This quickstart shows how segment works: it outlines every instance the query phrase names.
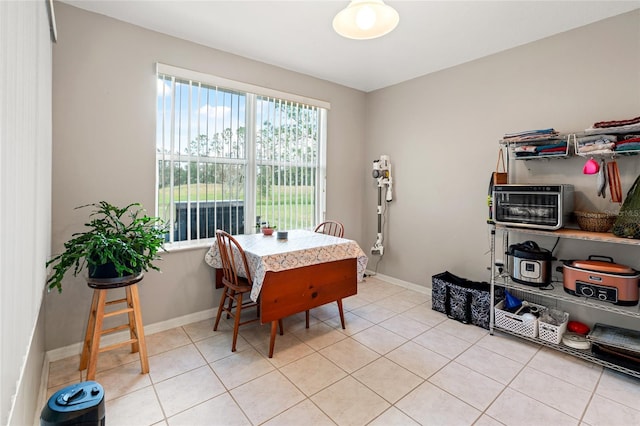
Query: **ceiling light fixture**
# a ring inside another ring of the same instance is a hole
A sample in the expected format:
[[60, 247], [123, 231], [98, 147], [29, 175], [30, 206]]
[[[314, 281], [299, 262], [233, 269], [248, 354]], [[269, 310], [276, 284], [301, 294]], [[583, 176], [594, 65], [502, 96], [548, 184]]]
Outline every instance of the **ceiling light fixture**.
[[390, 32], [398, 25], [399, 19], [399, 14], [395, 9], [385, 4], [383, 0], [352, 0], [348, 6], [337, 14], [333, 20], [333, 28], [339, 34], [347, 38], [362, 40], [380, 37]]

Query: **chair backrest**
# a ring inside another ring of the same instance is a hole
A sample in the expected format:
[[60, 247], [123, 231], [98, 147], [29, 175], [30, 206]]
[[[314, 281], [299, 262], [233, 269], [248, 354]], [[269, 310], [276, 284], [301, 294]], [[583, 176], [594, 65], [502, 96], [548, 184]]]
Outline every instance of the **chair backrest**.
[[342, 223], [335, 221], [326, 221], [320, 224], [315, 228], [315, 232], [317, 232], [342, 238], [344, 234], [344, 227]]
[[245, 253], [239, 243], [228, 233], [222, 230], [216, 230], [216, 237], [218, 245], [218, 249], [221, 258], [223, 273], [223, 284], [225, 281], [229, 284], [237, 286], [240, 284], [238, 278], [244, 271], [244, 276], [250, 284], [252, 282], [251, 275]]

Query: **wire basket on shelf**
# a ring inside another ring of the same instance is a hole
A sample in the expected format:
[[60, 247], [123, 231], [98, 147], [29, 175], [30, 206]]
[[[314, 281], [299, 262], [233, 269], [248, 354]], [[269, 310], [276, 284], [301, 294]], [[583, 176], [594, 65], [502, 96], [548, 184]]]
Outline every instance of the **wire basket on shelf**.
[[575, 211], [574, 213], [576, 217], [578, 225], [581, 230], [593, 232], [608, 232], [612, 227], [618, 215], [612, 213], [579, 211]]
[[538, 329], [539, 335], [538, 337], [542, 340], [556, 344], [560, 343], [564, 334], [565, 333], [569, 318], [569, 314], [565, 312], [563, 314], [564, 321], [560, 325], [556, 325], [546, 322], [541, 319], [539, 320]]
[[[504, 299], [496, 305], [494, 310], [495, 318], [495, 325], [501, 328], [529, 337], [534, 338], [538, 336], [538, 326], [539, 320], [536, 318], [531, 320], [523, 318], [522, 315], [518, 315], [504, 310]], [[540, 309], [547, 309], [543, 306], [529, 303], [529, 306], [534, 306]]]

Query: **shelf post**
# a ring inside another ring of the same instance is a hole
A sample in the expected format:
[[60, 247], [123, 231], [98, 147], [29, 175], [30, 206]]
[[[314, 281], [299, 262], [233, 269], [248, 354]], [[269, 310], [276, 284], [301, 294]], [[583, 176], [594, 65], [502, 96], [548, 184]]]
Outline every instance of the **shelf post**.
[[490, 310], [489, 309], [490, 314], [489, 331], [492, 336], [494, 332], [494, 327], [495, 315], [494, 311], [495, 297], [495, 237], [496, 231], [495, 224], [491, 222], [490, 253], [490, 258], [491, 264], [489, 269], [490, 269]]

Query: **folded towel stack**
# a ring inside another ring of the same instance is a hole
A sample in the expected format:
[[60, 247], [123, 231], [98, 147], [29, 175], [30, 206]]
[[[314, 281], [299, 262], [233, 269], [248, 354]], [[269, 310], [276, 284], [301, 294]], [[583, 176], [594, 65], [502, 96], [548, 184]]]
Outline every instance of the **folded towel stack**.
[[616, 152], [623, 151], [636, 151], [640, 150], [640, 135], [627, 135], [624, 139], [616, 143], [615, 150]]
[[503, 136], [503, 140], [513, 145], [513, 152], [516, 157], [526, 157], [562, 155], [566, 154], [567, 148], [567, 143], [558, 138], [559, 133], [551, 127], [546, 129], [528, 130], [511, 133], [507, 133]]
[[525, 157], [546, 156], [561, 155], [566, 154], [567, 150], [567, 143], [556, 143], [558, 144], [536, 145], [522, 145], [514, 147], [513, 151], [516, 157]]
[[596, 154], [605, 154], [612, 153], [616, 145], [617, 136], [613, 135], [609, 135], [601, 134], [603, 135], [584, 136], [576, 139], [577, 147], [577, 152], [580, 153], [595, 155]]
[[624, 133], [640, 132], [640, 116], [628, 119], [605, 121], [600, 121], [593, 124], [591, 128], [585, 129], [585, 133], [592, 134]]
[[546, 129], [529, 130], [518, 132], [510, 133], [506, 133], [502, 139], [509, 142], [522, 142], [543, 140], [554, 139], [558, 137], [558, 132], [551, 128]]
[[629, 119], [618, 120], [612, 121], [605, 121], [597, 122], [593, 124], [593, 128], [610, 128], [615, 127], [626, 126], [636, 124], [640, 124], [640, 116]]

